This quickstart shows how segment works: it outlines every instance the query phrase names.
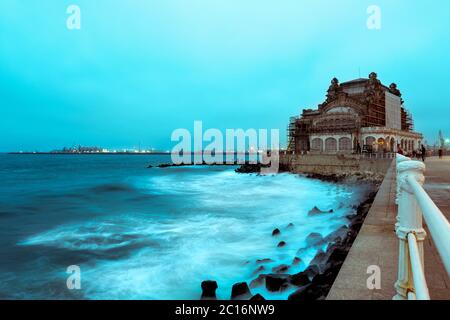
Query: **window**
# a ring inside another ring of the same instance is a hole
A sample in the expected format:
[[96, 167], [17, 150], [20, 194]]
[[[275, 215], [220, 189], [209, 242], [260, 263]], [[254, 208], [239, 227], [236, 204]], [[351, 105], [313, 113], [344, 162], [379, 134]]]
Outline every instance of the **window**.
[[339, 151], [351, 151], [352, 149], [352, 147], [350, 138], [344, 137], [343, 137], [339, 139]]
[[337, 150], [337, 142], [335, 138], [327, 138], [325, 141], [325, 151], [330, 152], [336, 152]]
[[323, 151], [323, 143], [322, 139], [318, 138], [314, 138], [312, 141], [311, 146], [311, 150], [314, 151]]

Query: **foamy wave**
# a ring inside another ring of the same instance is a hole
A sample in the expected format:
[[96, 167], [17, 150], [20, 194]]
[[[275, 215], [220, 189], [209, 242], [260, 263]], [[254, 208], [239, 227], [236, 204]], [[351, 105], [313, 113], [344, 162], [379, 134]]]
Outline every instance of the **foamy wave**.
[[[139, 190], [163, 195], [167, 197], [165, 205], [154, 210], [152, 214], [124, 212], [114, 216], [109, 216], [92, 221], [62, 226], [27, 238], [18, 244], [25, 246], [39, 245], [72, 251], [92, 251], [92, 262], [82, 267], [84, 293], [87, 298], [98, 299], [198, 299], [200, 294], [200, 282], [207, 279], [213, 279], [219, 282], [218, 297], [228, 300], [233, 283], [255, 279], [256, 259], [270, 258], [274, 261], [267, 265], [268, 269], [283, 264], [291, 264], [299, 249], [307, 247], [305, 240], [311, 232], [327, 235], [346, 223], [345, 216], [351, 212], [350, 206], [359, 202], [360, 196], [355, 188], [320, 182], [288, 174], [273, 176], [239, 175], [228, 169], [213, 170], [190, 168], [180, 171], [172, 170], [159, 171], [153, 176], [137, 178], [134, 182]], [[300, 272], [321, 248], [307, 248], [301, 252], [304, 264], [291, 268], [290, 272]], [[115, 260], [100, 257], [94, 253], [117, 249], [126, 250], [127, 255]], [[333, 214], [308, 216], [308, 211], [317, 205], [323, 210], [334, 209]], [[262, 293], [265, 298], [285, 298], [289, 292], [281, 294], [270, 294], [262, 289], [255, 289], [254, 293]], [[280, 237], [272, 237], [271, 233], [275, 227], [281, 230]], [[276, 248], [280, 240], [286, 241], [287, 247]], [[294, 223], [294, 228], [287, 228], [288, 223]]]

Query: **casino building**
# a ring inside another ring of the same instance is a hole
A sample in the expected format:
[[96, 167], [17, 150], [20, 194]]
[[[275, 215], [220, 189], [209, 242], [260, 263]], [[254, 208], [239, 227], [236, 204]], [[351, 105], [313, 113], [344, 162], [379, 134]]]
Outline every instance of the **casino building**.
[[291, 118], [288, 128], [288, 151], [298, 154], [305, 153], [324, 153], [328, 154], [366, 152], [397, 152], [397, 144], [406, 152], [409, 153], [420, 148], [423, 136], [413, 131], [413, 123], [412, 116], [405, 108], [401, 93], [398, 89], [396, 84], [392, 83], [389, 87], [382, 84], [373, 71], [368, 78], [362, 78], [342, 83], [335, 78], [331, 81], [325, 100], [316, 110], [310, 109], [304, 109], [301, 116]]

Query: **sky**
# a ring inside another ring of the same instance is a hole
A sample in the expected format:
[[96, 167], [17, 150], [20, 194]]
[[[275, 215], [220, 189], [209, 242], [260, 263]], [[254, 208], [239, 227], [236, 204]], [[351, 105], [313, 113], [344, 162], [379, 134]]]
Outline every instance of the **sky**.
[[[0, 151], [38, 150], [45, 151], [77, 144], [110, 148], [131, 148], [139, 145], [143, 148], [170, 149], [175, 143], [170, 140], [173, 131], [181, 127], [193, 131], [194, 121], [201, 120], [204, 128], [280, 129], [282, 146], [286, 141], [286, 127], [291, 116], [300, 115], [302, 108], [315, 108], [323, 101], [331, 79], [335, 76], [342, 82], [377, 72], [381, 81], [388, 85], [394, 81], [402, 92], [406, 107], [412, 112], [415, 122], [415, 130], [423, 133], [430, 145], [436, 141], [439, 129], [450, 137], [449, 97], [450, 71], [450, 0], [423, 1], [415, 0], [304, 0], [76, 0], [0, 0]], [[73, 31], [67, 28], [67, 7], [73, 3], [81, 9], [81, 28]], [[369, 5], [377, 5], [381, 10], [381, 29], [374, 30], [367, 27]]]

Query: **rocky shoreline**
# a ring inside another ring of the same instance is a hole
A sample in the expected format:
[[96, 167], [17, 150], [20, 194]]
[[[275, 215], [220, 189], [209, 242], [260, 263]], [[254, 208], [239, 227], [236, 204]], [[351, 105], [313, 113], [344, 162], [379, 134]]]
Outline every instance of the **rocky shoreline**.
[[[346, 183], [350, 184], [361, 183], [369, 183], [373, 185], [373, 190], [362, 203], [355, 207], [357, 214], [347, 215], [348, 223], [332, 233], [324, 237], [317, 233], [311, 233], [307, 238], [308, 247], [318, 247], [328, 243], [326, 250], [319, 250], [308, 266], [304, 271], [294, 274], [289, 274], [290, 265], [281, 265], [268, 270], [265, 265], [273, 261], [268, 258], [259, 260], [255, 262], [258, 267], [255, 271], [255, 279], [249, 282], [241, 282], [233, 285], [230, 296], [231, 300], [264, 300], [263, 296], [259, 294], [253, 295], [250, 290], [264, 286], [268, 292], [282, 292], [287, 289], [297, 288], [293, 293], [289, 295], [288, 300], [299, 301], [321, 300], [325, 299], [340, 270], [374, 200], [379, 187], [384, 177], [369, 172], [357, 173], [327, 174], [303, 174], [305, 177], [333, 183]], [[216, 290], [219, 284], [213, 280], [206, 280], [201, 283], [201, 300], [216, 300]], [[244, 174], [258, 174], [265, 165], [249, 163], [241, 164], [235, 163], [227, 165], [240, 166], [234, 171]], [[315, 207], [310, 210], [309, 215], [333, 214], [333, 210], [323, 211]], [[159, 164], [158, 168], [189, 166], [194, 164]], [[277, 228], [272, 231], [272, 237], [277, 237], [282, 232]], [[301, 262], [301, 258], [295, 257], [292, 262], [293, 267]], [[286, 245], [286, 241], [280, 241], [276, 246], [280, 248]], [[288, 172], [287, 168], [280, 168], [280, 172]], [[222, 164], [209, 164], [203, 163], [198, 165], [208, 165], [213, 166]], [[286, 228], [293, 228], [293, 224], [289, 223]]]
[[[376, 191], [373, 191], [356, 209], [356, 214], [347, 216], [349, 221], [348, 225], [344, 225], [334, 232], [324, 238], [319, 233], [311, 233], [307, 239], [308, 246], [320, 246], [328, 242], [328, 245], [325, 251], [319, 250], [307, 268], [303, 271], [296, 274], [290, 274], [286, 273], [290, 266], [286, 265], [281, 265], [272, 269], [270, 273], [265, 274], [261, 273], [253, 280], [250, 283], [242, 282], [234, 284], [231, 293], [231, 300], [262, 300], [265, 298], [259, 294], [255, 295], [251, 295], [251, 289], [263, 286], [270, 292], [281, 292], [289, 288], [298, 288], [295, 292], [288, 296], [288, 300], [297, 301], [304, 301], [321, 300], [325, 299], [340, 270], [353, 243], [376, 196]], [[201, 283], [202, 291], [201, 299], [216, 299], [215, 292], [218, 286], [216, 281], [208, 280]], [[266, 271], [265, 264], [273, 261], [267, 258], [256, 261], [259, 266], [255, 274]], [[315, 207], [310, 211], [310, 215], [319, 214], [331, 214], [333, 211], [321, 211]], [[278, 236], [280, 233], [280, 229], [274, 229], [271, 236]], [[291, 265], [295, 265], [301, 262], [300, 258], [294, 258]], [[278, 246], [281, 247], [286, 244], [281, 241]], [[288, 228], [294, 226], [289, 223]]]
[[179, 164], [169, 163], [163, 163], [156, 165], [148, 165], [147, 168], [151, 168], [155, 167], [160, 168], [178, 167], [193, 166], [241, 166], [235, 170], [236, 172], [245, 173], [256, 172], [260, 172], [262, 167], [269, 167], [258, 163], [257, 164], [247, 161], [243, 162], [238, 160], [236, 160], [230, 163], [225, 162], [221, 163], [208, 163], [204, 161], [201, 163], [183, 163]]
[[[265, 298], [259, 294], [255, 295], [250, 294], [252, 289], [264, 286], [268, 292], [281, 292], [289, 288], [296, 288], [295, 292], [289, 295], [288, 300], [295, 301], [303, 301], [322, 300], [326, 298], [345, 260], [350, 249], [358, 234], [369, 211], [377, 193], [381, 178], [370, 174], [351, 175], [347, 174], [337, 175], [329, 175], [307, 174], [306, 177], [334, 183], [370, 183], [374, 185], [373, 190], [362, 203], [356, 207], [356, 213], [348, 216], [348, 224], [342, 226], [334, 232], [324, 237], [317, 233], [311, 233], [307, 238], [308, 247], [318, 247], [328, 243], [326, 250], [319, 250], [306, 269], [296, 274], [288, 274], [289, 265], [281, 265], [272, 269], [270, 273], [263, 273], [266, 269], [265, 264], [273, 261], [269, 259], [263, 259], [256, 261], [258, 268], [255, 272], [256, 278], [249, 283], [243, 282], [233, 285], [231, 296], [231, 300], [261, 300]], [[215, 292], [218, 285], [216, 281], [209, 280], [202, 283], [202, 299], [216, 299]], [[256, 165], [243, 165], [235, 171], [241, 173], [259, 173], [260, 167]], [[315, 206], [308, 215], [327, 214], [332, 214], [333, 210], [323, 211]], [[272, 233], [273, 237], [279, 236], [281, 231], [275, 228]], [[296, 257], [292, 262], [292, 266], [300, 263], [301, 259]], [[279, 241], [278, 248], [287, 244], [283, 241]], [[295, 227], [290, 223], [287, 228]]]

